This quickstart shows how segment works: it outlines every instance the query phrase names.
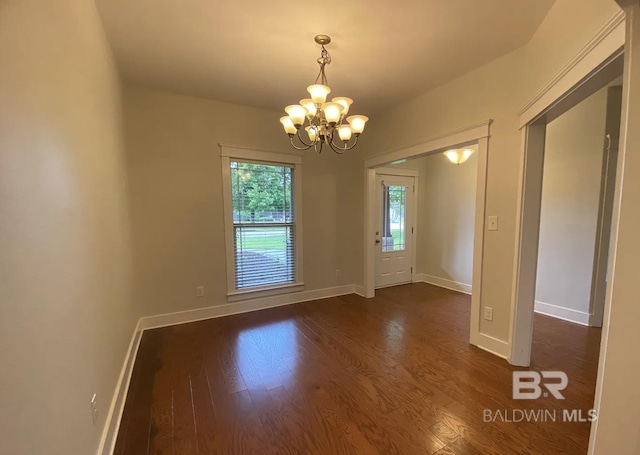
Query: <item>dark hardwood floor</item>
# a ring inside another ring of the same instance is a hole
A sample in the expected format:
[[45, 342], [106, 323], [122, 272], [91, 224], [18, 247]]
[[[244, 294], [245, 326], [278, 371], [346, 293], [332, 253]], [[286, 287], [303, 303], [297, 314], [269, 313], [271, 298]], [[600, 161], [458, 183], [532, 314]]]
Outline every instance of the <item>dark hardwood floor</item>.
[[[590, 424], [586, 422], [506, 422], [512, 409], [547, 410], [561, 414], [562, 409], [591, 409], [593, 401], [601, 330], [583, 327], [544, 316], [535, 316], [532, 370], [563, 370], [569, 375], [569, 386], [562, 392], [567, 399], [512, 400], [512, 368], [506, 361], [469, 345], [470, 296], [420, 283], [378, 290], [376, 298], [368, 300], [351, 295], [148, 331], [141, 341], [115, 450], [115, 455], [175, 454], [440, 454], [586, 454]], [[485, 409], [506, 414], [488, 423]]]

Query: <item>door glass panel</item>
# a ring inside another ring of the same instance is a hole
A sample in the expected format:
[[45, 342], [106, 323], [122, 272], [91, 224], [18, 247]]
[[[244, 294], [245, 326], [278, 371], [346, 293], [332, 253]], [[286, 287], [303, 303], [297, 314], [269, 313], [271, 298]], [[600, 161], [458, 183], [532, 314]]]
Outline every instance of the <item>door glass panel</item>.
[[406, 226], [406, 195], [407, 187], [401, 186], [388, 186], [383, 183], [382, 231], [382, 252], [401, 251], [405, 250]]

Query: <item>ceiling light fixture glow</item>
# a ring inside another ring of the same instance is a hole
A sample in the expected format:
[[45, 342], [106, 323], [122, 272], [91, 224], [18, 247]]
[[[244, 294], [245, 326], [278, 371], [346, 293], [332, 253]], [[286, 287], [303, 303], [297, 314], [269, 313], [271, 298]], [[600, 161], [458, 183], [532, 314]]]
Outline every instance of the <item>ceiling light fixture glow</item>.
[[[325, 47], [332, 39], [326, 35], [316, 35], [315, 42], [321, 46], [321, 56], [317, 60], [320, 70], [315, 82], [307, 88], [310, 98], [301, 99], [299, 105], [289, 105], [284, 109], [288, 115], [280, 119], [286, 133], [289, 137], [293, 147], [298, 150], [306, 150], [313, 147], [319, 155], [322, 151], [323, 145], [327, 145], [336, 153], [341, 154], [348, 150], [354, 148], [369, 119], [363, 115], [347, 115], [353, 102], [352, 98], [342, 97], [335, 97], [328, 103], [327, 97], [331, 91], [328, 85], [325, 69], [326, 65], [331, 64], [331, 57]], [[301, 130], [306, 131], [309, 143], [301, 135]], [[339, 143], [334, 142], [337, 138]]]
[[444, 155], [453, 163], [458, 165], [463, 163], [468, 160], [469, 157], [474, 153], [474, 149], [453, 149], [444, 152]]

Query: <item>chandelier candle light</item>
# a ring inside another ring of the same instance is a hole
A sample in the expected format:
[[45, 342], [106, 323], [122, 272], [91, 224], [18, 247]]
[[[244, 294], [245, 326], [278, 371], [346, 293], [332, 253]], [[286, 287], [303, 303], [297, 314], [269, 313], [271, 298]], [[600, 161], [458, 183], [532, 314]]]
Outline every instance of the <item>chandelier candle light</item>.
[[[306, 150], [313, 147], [319, 155], [324, 144], [330, 146], [333, 151], [340, 154], [355, 147], [368, 119], [365, 115], [355, 115], [347, 116], [353, 99], [345, 97], [333, 97], [329, 103], [327, 97], [331, 90], [328, 86], [325, 70], [326, 65], [331, 64], [331, 57], [325, 47], [332, 39], [326, 35], [316, 35], [315, 42], [321, 46], [321, 56], [316, 60], [320, 66], [320, 71], [314, 84], [307, 87], [310, 97], [300, 100], [300, 105], [289, 105], [284, 110], [289, 115], [281, 117], [280, 121], [289, 137], [293, 147], [298, 150]], [[300, 134], [303, 128], [306, 132], [307, 140]], [[334, 142], [339, 137], [340, 143]], [[308, 125], [304, 127], [306, 118]], [[298, 144], [293, 140], [297, 137]]]

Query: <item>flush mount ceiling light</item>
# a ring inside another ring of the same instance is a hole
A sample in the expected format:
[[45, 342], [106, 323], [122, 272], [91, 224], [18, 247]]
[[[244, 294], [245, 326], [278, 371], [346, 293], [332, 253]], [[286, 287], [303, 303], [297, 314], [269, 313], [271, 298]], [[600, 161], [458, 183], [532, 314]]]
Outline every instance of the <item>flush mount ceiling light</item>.
[[[283, 116], [280, 120], [291, 141], [292, 146], [298, 150], [306, 150], [313, 147], [317, 153], [321, 153], [323, 145], [328, 145], [334, 152], [341, 154], [357, 145], [358, 138], [364, 129], [368, 117], [361, 115], [352, 115], [347, 117], [353, 99], [345, 97], [333, 97], [329, 103], [327, 97], [331, 90], [328, 86], [325, 70], [326, 65], [331, 64], [331, 57], [325, 47], [332, 39], [326, 35], [316, 35], [315, 42], [321, 46], [321, 56], [317, 60], [320, 70], [315, 82], [307, 88], [311, 97], [300, 100], [300, 105], [289, 105], [284, 109], [288, 116]], [[304, 128], [306, 139], [301, 132]]]
[[463, 163], [468, 160], [469, 157], [474, 153], [474, 149], [453, 149], [444, 152], [444, 155], [453, 163], [458, 165]]

